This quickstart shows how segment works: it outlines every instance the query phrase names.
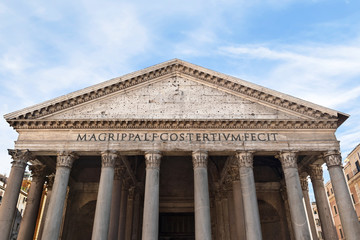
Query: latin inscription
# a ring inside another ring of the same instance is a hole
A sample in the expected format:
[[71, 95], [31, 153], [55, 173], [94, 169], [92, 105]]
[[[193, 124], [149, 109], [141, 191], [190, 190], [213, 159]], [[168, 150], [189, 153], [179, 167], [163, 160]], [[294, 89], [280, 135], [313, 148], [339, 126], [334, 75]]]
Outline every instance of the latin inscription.
[[132, 142], [130, 141], [141, 142], [153, 142], [157, 141], [168, 142], [168, 141], [173, 142], [213, 142], [230, 141], [235, 142], [258, 141], [262, 142], [277, 141], [277, 137], [278, 133], [84, 133], [82, 134], [78, 133], [76, 141], [93, 142], [100, 141], [98, 142], [108, 141], [112, 141], [116, 142], [125, 141]]

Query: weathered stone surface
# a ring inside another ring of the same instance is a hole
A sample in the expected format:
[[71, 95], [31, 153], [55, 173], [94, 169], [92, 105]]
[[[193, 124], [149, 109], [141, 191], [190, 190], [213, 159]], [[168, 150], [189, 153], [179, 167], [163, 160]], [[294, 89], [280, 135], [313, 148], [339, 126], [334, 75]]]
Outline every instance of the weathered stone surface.
[[169, 78], [129, 91], [118, 93], [95, 102], [91, 102], [72, 108], [61, 113], [46, 117], [45, 119], [250, 119], [299, 119], [298, 116], [282, 111], [278, 109], [263, 105], [209, 86], [181, 77]]

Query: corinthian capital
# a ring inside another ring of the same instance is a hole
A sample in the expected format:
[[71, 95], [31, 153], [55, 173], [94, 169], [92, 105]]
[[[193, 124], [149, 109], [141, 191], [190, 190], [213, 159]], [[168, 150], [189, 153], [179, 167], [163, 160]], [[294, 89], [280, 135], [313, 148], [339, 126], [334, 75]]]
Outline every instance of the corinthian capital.
[[114, 179], [117, 180], [121, 180], [124, 176], [126, 172], [126, 167], [122, 165], [118, 166], [115, 167], [115, 172]]
[[238, 165], [233, 165], [229, 168], [228, 173], [229, 174], [232, 181], [239, 181], [240, 179], [239, 169]]
[[308, 182], [307, 177], [306, 175], [302, 175], [301, 177], [300, 175], [300, 180], [302, 191], [308, 191]]
[[55, 174], [53, 173], [51, 174], [47, 177], [47, 189], [50, 190], [52, 189], [55, 177]]
[[102, 166], [103, 168], [108, 167], [114, 168], [116, 159], [118, 158], [116, 151], [112, 151], [108, 150], [101, 153], [102, 162]]
[[253, 166], [253, 153], [249, 151], [240, 151], [236, 153], [236, 157], [240, 168], [243, 167], [247, 167], [252, 168]]
[[208, 167], [207, 166], [208, 153], [207, 152], [202, 150], [197, 150], [199, 151], [194, 151], [192, 154], [193, 167], [196, 168], [200, 167], [204, 168]]
[[324, 160], [326, 163], [327, 167], [338, 166], [342, 166], [342, 161], [340, 153], [337, 151], [329, 151], [322, 156], [324, 156]]
[[58, 153], [57, 158], [57, 163], [56, 167], [64, 167], [71, 168], [73, 163], [78, 157], [75, 153], [67, 151], [62, 151]]
[[145, 153], [146, 168], [149, 169], [159, 169], [160, 167], [161, 157], [161, 153], [158, 151], [149, 151]]
[[42, 178], [46, 176], [46, 166], [41, 164], [37, 164], [35, 165], [30, 165], [29, 168], [32, 174], [32, 177], [33, 179], [38, 178]]
[[296, 153], [294, 152], [281, 152], [278, 157], [281, 162], [283, 169], [292, 168], [297, 168], [297, 160]]
[[8, 154], [12, 156], [13, 160], [11, 163], [12, 163], [12, 167], [18, 167], [25, 168], [27, 164], [27, 162], [33, 158], [33, 157], [30, 151], [28, 150], [21, 150], [17, 149], [13, 150], [12, 149], [8, 149]]
[[312, 180], [323, 180], [323, 170], [321, 166], [322, 165], [318, 165], [311, 164], [308, 168], [308, 172]]

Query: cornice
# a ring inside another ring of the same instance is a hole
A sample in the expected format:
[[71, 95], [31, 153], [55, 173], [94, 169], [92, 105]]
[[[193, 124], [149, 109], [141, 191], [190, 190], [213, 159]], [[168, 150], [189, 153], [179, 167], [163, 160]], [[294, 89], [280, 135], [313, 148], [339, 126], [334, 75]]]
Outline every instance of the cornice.
[[11, 120], [7, 122], [16, 129], [102, 129], [106, 128], [113, 129], [337, 129], [337, 120], [212, 120], [214, 119], [202, 120], [189, 119], [183, 120], [159, 119], [151, 119], [113, 120], [83, 120]]
[[278, 108], [280, 107], [296, 114], [300, 114], [314, 119], [337, 120], [338, 116], [336, 111], [330, 109], [326, 112], [326, 108], [283, 94], [277, 92], [272, 90], [260, 87], [254, 84], [248, 83], [244, 81], [209, 70], [178, 60], [174, 60], [158, 66], [151, 67], [147, 69], [112, 80], [83, 90], [78, 91], [78, 94], [73, 93], [29, 108], [5, 115], [5, 117], [12, 127], [17, 123], [13, 120], [21, 120], [38, 119], [62, 110], [69, 108], [124, 90], [129, 90], [134, 87], [144, 84], [154, 79], [166, 76], [172, 76], [183, 75], [193, 77], [200, 81], [205, 82], [232, 92], [240, 94], [246, 97]]

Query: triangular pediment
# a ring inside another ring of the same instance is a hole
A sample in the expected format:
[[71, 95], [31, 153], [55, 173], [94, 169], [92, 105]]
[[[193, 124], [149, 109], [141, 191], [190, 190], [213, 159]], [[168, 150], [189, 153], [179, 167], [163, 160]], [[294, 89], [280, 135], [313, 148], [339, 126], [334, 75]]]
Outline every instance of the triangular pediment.
[[[47, 116], [43, 119], [67, 120], [100, 119], [98, 120], [127, 119], [175, 119], [179, 120], [184, 119], [253, 119], [301, 119], [302, 116], [282, 111], [218, 89], [183, 77], [171, 77], [134, 89], [117, 93], [92, 102], [87, 103]], [[307, 115], [305, 119], [311, 119]]]
[[110, 80], [76, 92], [12, 113], [5, 115], [7, 121], [16, 128], [33, 121], [45, 127], [49, 121], [91, 121], [162, 120], [166, 119], [175, 121], [190, 120], [264, 121], [320, 121], [335, 122], [337, 126], [349, 116], [345, 114], [311, 103], [229, 76], [212, 71], [180, 60], [175, 59], [134, 73]]

